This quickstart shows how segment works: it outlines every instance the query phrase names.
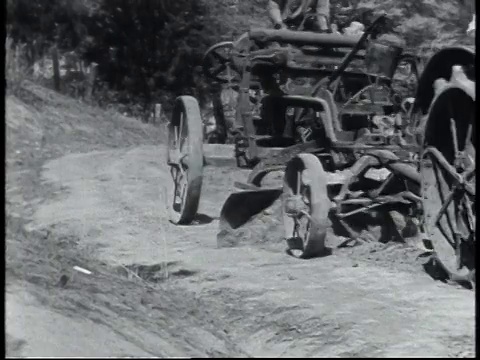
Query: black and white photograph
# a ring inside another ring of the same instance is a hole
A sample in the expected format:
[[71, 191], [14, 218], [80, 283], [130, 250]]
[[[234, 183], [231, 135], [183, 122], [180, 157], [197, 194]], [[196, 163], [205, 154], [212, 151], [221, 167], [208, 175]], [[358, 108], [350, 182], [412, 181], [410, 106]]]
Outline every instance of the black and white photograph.
[[476, 358], [476, 260], [475, 73], [476, 5], [474, 0], [5, 0], [5, 271], [4, 308], [5, 358], [408, 358]]

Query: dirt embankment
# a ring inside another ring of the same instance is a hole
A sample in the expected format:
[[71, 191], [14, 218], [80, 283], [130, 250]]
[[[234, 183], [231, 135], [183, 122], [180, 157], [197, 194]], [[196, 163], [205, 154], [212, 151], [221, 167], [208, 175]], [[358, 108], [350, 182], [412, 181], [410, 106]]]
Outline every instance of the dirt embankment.
[[[230, 248], [217, 248], [216, 238], [220, 206], [233, 188], [233, 181], [245, 179], [246, 173], [233, 168], [206, 168], [198, 223], [187, 227], [177, 227], [167, 222], [163, 187], [168, 178], [160, 130], [110, 112], [102, 112], [32, 85], [19, 97], [7, 97], [7, 354], [34, 356], [376, 356], [474, 356], [474, 293], [436, 282], [407, 260], [400, 259], [410, 251], [400, 245], [369, 245], [342, 251], [321, 259], [302, 261], [286, 256], [283, 243], [276, 234], [281, 233], [281, 222], [273, 208], [270, 220], [252, 227], [242, 243]], [[89, 269], [93, 274], [87, 275], [72, 270], [75, 265]]]
[[[112, 112], [101, 111], [34, 85], [28, 85], [18, 97], [8, 96], [6, 101], [7, 144], [6, 211], [6, 279], [7, 355], [17, 356], [206, 356], [244, 354], [219, 335], [214, 327], [203, 323], [188, 314], [191, 308], [195, 308], [195, 299], [175, 290], [160, 290], [148, 285], [127, 268], [108, 265], [96, 257], [99, 248], [84, 240], [95, 231], [86, 229], [86, 233], [64, 220], [67, 209], [61, 206], [51, 213], [52, 223], [41, 225], [33, 221], [37, 212], [44, 206], [67, 197], [71, 190], [64, 185], [46, 181], [42, 174], [45, 162], [64, 156], [113, 149], [128, 149], [143, 144], [156, 144], [162, 140], [160, 130]], [[95, 222], [96, 203], [84, 203], [77, 206], [86, 212], [74, 214], [75, 219]], [[85, 267], [94, 273], [89, 276], [74, 271], [73, 266]], [[80, 202], [88, 196], [88, 187], [82, 186], [79, 196]], [[80, 169], [77, 180], [81, 182], [88, 174]], [[60, 169], [61, 177], [68, 176], [71, 168]], [[109, 229], [98, 230], [114, 242], [114, 238], [108, 235]]]

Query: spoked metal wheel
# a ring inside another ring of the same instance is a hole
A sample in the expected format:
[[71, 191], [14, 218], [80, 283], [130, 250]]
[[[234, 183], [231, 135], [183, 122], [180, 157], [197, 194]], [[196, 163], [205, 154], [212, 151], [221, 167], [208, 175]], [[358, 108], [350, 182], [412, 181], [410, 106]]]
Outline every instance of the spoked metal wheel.
[[289, 254], [301, 258], [310, 258], [325, 255], [325, 240], [329, 223], [328, 216], [331, 202], [328, 197], [327, 190], [327, 176], [318, 158], [311, 154], [300, 154], [291, 160], [288, 164], [285, 171], [282, 200], [283, 219]]
[[425, 229], [433, 247], [434, 257], [437, 262], [447, 273], [450, 279], [475, 282], [475, 226], [476, 222], [475, 201], [475, 98], [471, 91], [465, 91], [462, 87], [447, 85], [437, 95], [431, 107], [425, 135], [425, 149], [421, 158], [420, 170], [422, 177], [422, 191]]
[[206, 77], [221, 84], [227, 84], [238, 83], [240, 80], [240, 75], [233, 65], [232, 58], [232, 53], [234, 42], [226, 41], [214, 45], [207, 50], [204, 56], [203, 63], [203, 71]]
[[176, 99], [172, 119], [169, 125], [168, 142], [168, 154], [167, 162], [170, 167], [172, 182], [167, 185], [167, 199], [170, 219], [174, 224], [185, 225], [191, 223], [194, 219], [198, 209], [202, 184], [203, 168], [203, 136], [202, 121], [198, 103], [195, 98], [188, 96], [181, 96]]

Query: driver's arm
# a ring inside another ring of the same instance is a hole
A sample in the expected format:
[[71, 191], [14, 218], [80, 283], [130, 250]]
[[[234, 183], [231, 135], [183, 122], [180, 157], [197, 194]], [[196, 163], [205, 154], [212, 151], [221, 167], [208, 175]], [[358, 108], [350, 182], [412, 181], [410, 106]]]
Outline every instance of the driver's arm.
[[269, 0], [268, 5], [268, 11], [270, 18], [274, 25], [274, 27], [280, 29], [280, 28], [284, 28], [285, 26], [282, 19], [281, 12], [278, 2], [273, 0]]
[[328, 23], [330, 16], [330, 1], [328, 0], [317, 0], [316, 11], [316, 15], [318, 24], [321, 30], [325, 31], [328, 30]]

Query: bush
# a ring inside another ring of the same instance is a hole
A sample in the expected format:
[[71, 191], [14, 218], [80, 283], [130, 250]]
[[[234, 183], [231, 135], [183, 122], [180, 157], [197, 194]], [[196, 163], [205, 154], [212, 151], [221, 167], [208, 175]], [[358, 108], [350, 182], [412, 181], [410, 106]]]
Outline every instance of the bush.
[[[7, 0], [7, 24], [11, 38], [11, 45], [26, 44], [22, 51], [22, 62], [18, 67], [31, 66], [45, 56], [53, 45], [57, 46], [60, 52], [73, 52], [89, 63], [98, 62], [98, 82], [96, 98], [128, 104], [138, 103], [146, 112], [154, 102], [165, 101], [164, 108], [167, 112], [171, 101], [166, 100], [182, 94], [195, 95], [202, 105], [209, 100], [209, 87], [201, 72], [202, 57], [207, 48], [217, 42], [225, 40], [233, 40], [253, 26], [270, 26], [266, 13], [267, 0], [52, 0]], [[448, 45], [454, 42], [473, 42], [464, 35], [471, 17], [471, 9], [455, 0], [331, 0], [333, 21], [339, 23], [340, 27], [355, 20], [367, 24], [378, 11], [387, 11], [391, 19], [389, 26], [390, 32], [404, 38], [408, 47], [419, 49], [426, 47]], [[339, 8], [351, 5], [341, 20], [337, 15]], [[17, 70], [17, 78], [24, 70]]]

